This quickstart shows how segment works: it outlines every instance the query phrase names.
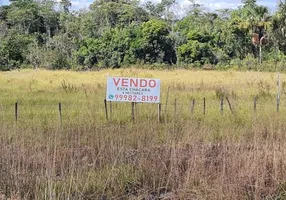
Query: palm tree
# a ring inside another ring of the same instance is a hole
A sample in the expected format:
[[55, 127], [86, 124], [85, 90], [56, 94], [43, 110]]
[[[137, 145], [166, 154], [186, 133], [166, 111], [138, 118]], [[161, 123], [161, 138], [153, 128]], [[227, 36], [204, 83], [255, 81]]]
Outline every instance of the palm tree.
[[247, 26], [252, 36], [252, 39], [253, 45], [259, 48], [259, 59], [260, 65], [262, 62], [262, 46], [267, 43], [267, 34], [272, 24], [271, 22], [271, 18], [269, 14], [268, 8], [264, 6], [259, 6], [254, 3], [257, 1], [251, 0], [250, 0], [243, 1], [246, 3], [243, 8], [243, 16], [246, 21], [242, 23]]
[[281, 0], [278, 6], [278, 10], [277, 11], [273, 17], [273, 22], [272, 20], [273, 26], [273, 32], [274, 38], [273, 38], [278, 49], [278, 45], [280, 47], [279, 49], [283, 51], [285, 54], [286, 50], [286, 40], [285, 42], [286, 34], [286, 0], [283, 1]]
[[259, 49], [259, 62], [261, 65], [262, 61], [262, 46], [267, 43], [268, 31], [269, 31], [271, 26], [272, 26], [271, 19], [267, 8], [263, 6], [257, 6], [255, 10], [256, 15], [255, 16], [255, 23], [253, 29], [254, 27], [254, 33], [258, 34], [259, 38], [259, 45], [258, 43]]

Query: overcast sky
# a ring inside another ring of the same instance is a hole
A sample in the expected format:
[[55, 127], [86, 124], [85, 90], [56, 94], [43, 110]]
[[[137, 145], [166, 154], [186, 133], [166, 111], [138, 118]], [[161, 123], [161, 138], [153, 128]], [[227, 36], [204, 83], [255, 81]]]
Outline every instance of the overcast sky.
[[[239, 6], [241, 2], [241, 0], [197, 0], [197, 3], [202, 4], [207, 8], [213, 11], [214, 10], [225, 8], [235, 8]], [[87, 8], [94, 0], [71, 0], [73, 9]], [[278, 0], [257, 0], [258, 4], [263, 5], [269, 7], [273, 12], [277, 6], [277, 4]], [[184, 9], [184, 8], [188, 6], [188, 0], [176, 0], [178, 3], [180, 8]], [[0, 0], [0, 5], [6, 4], [10, 1], [6, 0]], [[152, 0], [150, 1], [156, 2], [160, 2], [160, 0]], [[146, 2], [148, 0], [142, 0], [142, 2]]]

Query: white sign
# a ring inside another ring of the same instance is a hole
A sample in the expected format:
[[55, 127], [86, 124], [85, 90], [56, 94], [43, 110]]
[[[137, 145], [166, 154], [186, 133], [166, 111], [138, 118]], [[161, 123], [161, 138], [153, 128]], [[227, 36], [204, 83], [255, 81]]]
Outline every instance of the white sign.
[[156, 103], [160, 103], [160, 80], [158, 79], [137, 78], [115, 77], [108, 77], [107, 80], [107, 86], [106, 99], [107, 101], [130, 102]]

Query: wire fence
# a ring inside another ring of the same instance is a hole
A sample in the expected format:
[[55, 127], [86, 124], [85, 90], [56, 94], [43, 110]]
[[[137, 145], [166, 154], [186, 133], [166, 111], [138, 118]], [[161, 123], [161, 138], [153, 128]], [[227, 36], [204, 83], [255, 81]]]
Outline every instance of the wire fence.
[[68, 102], [50, 102], [40, 103], [30, 102], [0, 103], [0, 121], [20, 122], [23, 123], [29, 121], [33, 123], [44, 120], [62, 124], [68, 121], [79, 122], [85, 122], [89, 121], [90, 123], [99, 122], [103, 122], [118, 121], [116, 122], [129, 121], [134, 122], [139, 120], [156, 121], [160, 123], [164, 121], [179, 118], [185, 118], [219, 116], [235, 116], [240, 113], [244, 115], [256, 113], [264, 114], [269, 113], [284, 113], [286, 110], [286, 103], [280, 99], [270, 98], [259, 98], [255, 96], [252, 100], [248, 99], [244, 99], [223, 97], [219, 99], [211, 99], [206, 98], [182, 100], [177, 98], [158, 104], [136, 103], [132, 102], [128, 103], [118, 102], [107, 102], [106, 100], [98, 101]]

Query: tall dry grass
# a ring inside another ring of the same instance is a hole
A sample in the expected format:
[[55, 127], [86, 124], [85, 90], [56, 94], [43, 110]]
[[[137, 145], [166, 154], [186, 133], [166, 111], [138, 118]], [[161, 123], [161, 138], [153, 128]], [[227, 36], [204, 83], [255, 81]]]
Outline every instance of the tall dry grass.
[[[108, 73], [126, 76], [141, 76], [161, 78], [163, 83], [162, 102], [162, 123], [157, 122], [157, 105], [137, 104], [135, 123], [130, 121], [131, 105], [124, 103], [113, 104], [112, 120], [106, 122], [104, 113], [103, 102], [105, 86], [105, 75], [108, 71], [87, 73], [36, 71], [27, 71], [3, 73], [0, 76], [1, 89], [0, 118], [0, 194], [3, 199], [177, 199], [286, 199], [286, 193], [286, 160], [285, 108], [282, 94], [280, 114], [275, 111], [275, 74], [242, 72], [161, 71], [127, 70], [117, 70]], [[224, 108], [224, 114], [220, 113], [219, 98], [228, 96], [234, 109], [234, 115], [230, 111], [227, 104]], [[16, 125], [14, 118], [14, 103], [19, 101], [19, 118]], [[63, 124], [59, 120], [57, 102], [62, 102], [63, 114]], [[202, 112], [202, 97], [207, 99], [206, 116]], [[258, 95], [257, 113], [253, 112], [253, 98]], [[192, 99], [196, 99], [195, 109], [192, 114], [190, 108]], [[170, 88], [168, 103], [166, 106], [166, 88]], [[176, 109], [174, 103], [175, 97], [177, 101]]]

